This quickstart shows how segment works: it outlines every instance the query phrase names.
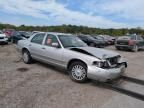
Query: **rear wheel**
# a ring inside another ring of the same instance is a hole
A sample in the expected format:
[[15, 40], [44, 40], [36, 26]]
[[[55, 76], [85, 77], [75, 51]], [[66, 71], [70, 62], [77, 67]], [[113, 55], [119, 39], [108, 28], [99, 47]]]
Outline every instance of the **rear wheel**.
[[24, 63], [29, 64], [32, 62], [32, 58], [28, 50], [24, 50], [22, 54], [22, 58]]
[[117, 46], [116, 47], [117, 50], [121, 50], [121, 48]]
[[73, 62], [69, 67], [68, 69], [70, 78], [74, 81], [80, 83], [82, 83], [86, 81], [87, 79], [87, 67], [84, 63], [80, 62]]

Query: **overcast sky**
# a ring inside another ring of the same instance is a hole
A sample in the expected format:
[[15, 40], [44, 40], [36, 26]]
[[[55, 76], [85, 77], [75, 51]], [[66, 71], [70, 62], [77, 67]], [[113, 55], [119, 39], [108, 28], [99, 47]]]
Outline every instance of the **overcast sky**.
[[0, 22], [3, 23], [8, 23], [18, 25], [24, 24], [27, 25], [59, 25], [63, 24], [82, 25], [91, 27], [110, 28], [125, 28], [130, 27], [128, 28], [135, 27], [143, 27], [144, 29], [144, 0], [0, 0]]

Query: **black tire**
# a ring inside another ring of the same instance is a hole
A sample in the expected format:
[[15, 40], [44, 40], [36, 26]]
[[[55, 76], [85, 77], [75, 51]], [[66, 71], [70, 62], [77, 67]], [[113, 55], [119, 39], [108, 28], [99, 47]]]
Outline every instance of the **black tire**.
[[[74, 62], [71, 64], [70, 65], [68, 69], [69, 75], [73, 82], [74, 81], [79, 83], [83, 83], [87, 81], [87, 67], [83, 62], [77, 61], [78, 62]], [[74, 68], [75, 70], [78, 65], [79, 69], [81, 69], [81, 72], [78, 72], [78, 69], [76, 73], [76, 69], [74, 72]]]
[[95, 44], [94, 43], [90, 43], [89, 46], [94, 47], [95, 47]]
[[104, 45], [100, 45], [99, 48], [104, 48], [106, 46]]
[[8, 45], [8, 42], [5, 42], [5, 45]]
[[138, 46], [136, 45], [134, 45], [132, 50], [133, 52], [137, 52], [138, 50]]
[[118, 50], [122, 50], [121, 47], [116, 46], [117, 51]]
[[32, 62], [32, 58], [28, 50], [24, 50], [22, 53], [22, 56], [23, 62], [27, 64], [31, 64]]
[[11, 43], [15, 43], [15, 40], [13, 39], [11, 39]]

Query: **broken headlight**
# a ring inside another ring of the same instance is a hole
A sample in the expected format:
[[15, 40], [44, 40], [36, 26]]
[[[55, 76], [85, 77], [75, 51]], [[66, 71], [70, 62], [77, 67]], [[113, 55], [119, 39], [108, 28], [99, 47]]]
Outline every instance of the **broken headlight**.
[[94, 61], [93, 64], [94, 65], [100, 68], [108, 68], [109, 66], [109, 65], [108, 61]]
[[103, 68], [104, 62], [100, 61], [99, 61], [94, 61], [93, 64], [94, 65], [101, 68], [102, 66]]

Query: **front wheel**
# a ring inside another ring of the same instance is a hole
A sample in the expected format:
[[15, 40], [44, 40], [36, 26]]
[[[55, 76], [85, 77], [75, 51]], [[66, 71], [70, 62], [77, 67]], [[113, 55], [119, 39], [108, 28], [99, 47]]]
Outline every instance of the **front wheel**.
[[69, 67], [68, 71], [69, 71], [70, 78], [74, 81], [80, 83], [82, 83], [86, 81], [87, 79], [87, 67], [84, 63], [80, 62], [73, 62]]
[[117, 51], [118, 50], [121, 50], [121, 47], [116, 46]]

